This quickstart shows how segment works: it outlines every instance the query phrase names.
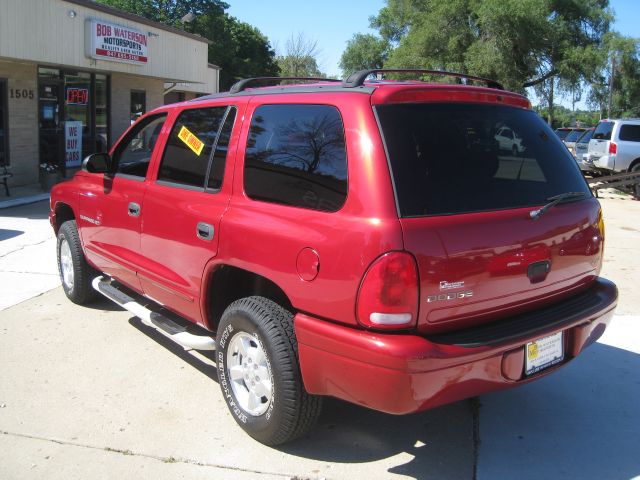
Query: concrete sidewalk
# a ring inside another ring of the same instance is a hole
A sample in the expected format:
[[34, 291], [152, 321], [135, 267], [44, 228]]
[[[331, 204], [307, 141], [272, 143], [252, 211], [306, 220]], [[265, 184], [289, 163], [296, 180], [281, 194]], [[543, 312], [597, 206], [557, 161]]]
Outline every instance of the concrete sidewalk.
[[0, 210], [0, 286], [0, 310], [28, 299], [54, 288], [60, 285], [55, 254], [56, 239], [48, 220], [48, 201], [41, 201], [36, 203]]

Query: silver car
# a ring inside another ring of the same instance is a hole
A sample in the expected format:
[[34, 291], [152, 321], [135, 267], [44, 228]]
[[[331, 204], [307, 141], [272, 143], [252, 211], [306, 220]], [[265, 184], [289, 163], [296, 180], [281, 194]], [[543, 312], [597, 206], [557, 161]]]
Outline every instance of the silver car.
[[615, 172], [640, 171], [640, 119], [607, 119], [599, 122], [589, 143], [587, 156], [589, 161], [593, 162], [595, 168], [601, 170]]
[[591, 139], [595, 128], [592, 127], [586, 130], [582, 135], [575, 143], [574, 151], [572, 152], [577, 161], [578, 165], [583, 172], [592, 172], [594, 169], [593, 163], [589, 163], [584, 156], [587, 154], [589, 142]]

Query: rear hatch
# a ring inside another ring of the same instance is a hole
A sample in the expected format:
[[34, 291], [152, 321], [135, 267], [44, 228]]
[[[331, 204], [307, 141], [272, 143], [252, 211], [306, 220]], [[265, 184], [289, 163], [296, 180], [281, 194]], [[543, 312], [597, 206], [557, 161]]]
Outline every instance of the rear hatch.
[[[426, 333], [437, 333], [477, 325], [553, 303], [587, 287], [596, 278], [601, 262], [600, 207], [590, 192], [574, 160], [560, 141], [536, 113], [522, 107], [486, 102], [465, 103], [464, 96], [457, 95], [455, 102], [429, 102], [427, 93], [422, 101], [379, 104], [374, 106], [388, 154], [406, 250], [415, 256], [419, 268], [420, 294], [418, 329]], [[523, 152], [515, 154], [498, 149], [495, 133], [506, 125], [522, 139]], [[530, 213], [550, 203], [554, 197], [569, 192], [575, 195], [550, 207], [535, 219]]]
[[588, 151], [595, 159], [609, 153], [609, 144], [615, 122], [603, 120], [598, 123], [589, 144]]

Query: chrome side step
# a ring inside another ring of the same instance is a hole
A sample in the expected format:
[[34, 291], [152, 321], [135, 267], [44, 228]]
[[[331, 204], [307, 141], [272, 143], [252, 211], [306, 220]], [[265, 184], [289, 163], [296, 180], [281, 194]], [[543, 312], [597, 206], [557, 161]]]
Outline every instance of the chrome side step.
[[137, 302], [136, 300], [114, 286], [110, 282], [99, 276], [92, 281], [93, 288], [106, 297], [130, 312], [141, 320], [144, 324], [157, 330], [178, 344], [188, 349], [201, 350], [216, 350], [215, 338], [197, 335], [188, 332], [186, 327], [178, 324], [160, 313], [154, 312]]

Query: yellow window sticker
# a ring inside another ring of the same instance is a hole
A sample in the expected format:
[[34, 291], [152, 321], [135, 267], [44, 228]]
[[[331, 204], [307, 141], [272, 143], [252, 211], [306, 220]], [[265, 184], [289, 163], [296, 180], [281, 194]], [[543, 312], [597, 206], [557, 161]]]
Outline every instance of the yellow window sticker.
[[196, 155], [200, 155], [204, 147], [204, 143], [200, 140], [190, 131], [183, 125], [178, 134], [178, 138], [190, 148]]

